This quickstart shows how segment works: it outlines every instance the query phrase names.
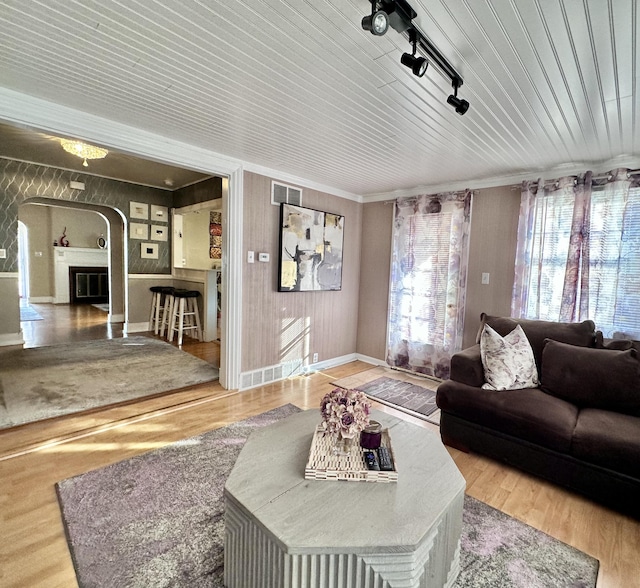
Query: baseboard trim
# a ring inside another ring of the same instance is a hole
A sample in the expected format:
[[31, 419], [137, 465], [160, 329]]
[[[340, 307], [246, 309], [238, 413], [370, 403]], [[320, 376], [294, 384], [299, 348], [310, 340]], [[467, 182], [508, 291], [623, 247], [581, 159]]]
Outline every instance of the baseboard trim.
[[24, 340], [21, 333], [8, 333], [6, 334], [0, 334], [0, 347], [9, 346], [24, 345]]
[[54, 302], [54, 298], [51, 296], [44, 296], [40, 297], [30, 297], [29, 300], [30, 303], [52, 304]]
[[304, 373], [312, 373], [333, 367], [336, 367], [356, 360], [356, 354], [354, 353], [327, 360], [318, 362], [314, 364], [309, 364], [306, 369]]
[[380, 366], [389, 367], [387, 363], [383, 360], [375, 358], [361, 354], [355, 354], [355, 358], [356, 360], [371, 364], [375, 366]]
[[148, 321], [144, 322], [132, 323], [125, 323], [123, 326], [123, 331], [127, 333], [131, 333], [146, 332], [150, 330]]

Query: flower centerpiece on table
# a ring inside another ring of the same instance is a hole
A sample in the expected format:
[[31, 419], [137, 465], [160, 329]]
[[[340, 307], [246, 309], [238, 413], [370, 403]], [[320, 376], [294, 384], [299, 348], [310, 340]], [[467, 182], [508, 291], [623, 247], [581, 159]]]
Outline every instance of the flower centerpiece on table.
[[336, 388], [324, 396], [321, 403], [321, 413], [325, 431], [332, 433], [344, 439], [354, 439], [369, 423], [369, 417], [371, 405], [365, 394], [357, 390], [351, 390]]

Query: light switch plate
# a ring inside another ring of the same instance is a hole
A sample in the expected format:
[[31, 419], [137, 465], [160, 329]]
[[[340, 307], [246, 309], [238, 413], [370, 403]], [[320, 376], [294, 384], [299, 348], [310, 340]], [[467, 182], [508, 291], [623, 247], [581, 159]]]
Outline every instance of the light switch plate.
[[6, 257], [6, 249], [0, 249], [0, 258], [5, 259]]
[[254, 263], [255, 259], [255, 255], [254, 251], [248, 251], [247, 254], [247, 263]]
[[488, 285], [490, 282], [490, 274], [487, 272], [483, 272], [482, 274], [481, 283], [484, 285]]

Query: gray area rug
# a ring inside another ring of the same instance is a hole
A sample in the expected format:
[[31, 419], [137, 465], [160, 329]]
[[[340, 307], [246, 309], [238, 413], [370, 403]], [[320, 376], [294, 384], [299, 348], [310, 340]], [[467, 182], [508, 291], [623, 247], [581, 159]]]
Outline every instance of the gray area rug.
[[435, 401], [435, 391], [415, 384], [386, 377], [382, 377], [370, 382], [357, 387], [357, 389], [365, 393], [366, 395], [381, 401], [396, 405], [427, 416], [433, 413], [437, 408]]
[[[439, 425], [441, 412], [435, 403], [435, 393], [441, 381], [430, 377], [419, 376], [405, 371], [382, 366], [377, 366], [340, 379], [333, 382], [335, 386], [348, 389], [355, 389], [364, 391], [370, 398], [433, 424]], [[424, 406], [424, 413], [414, 409]], [[402, 382], [413, 385], [408, 386]]]
[[160, 340], [140, 336], [25, 349], [14, 349], [0, 352], [0, 429], [17, 425], [118, 403], [215, 380], [220, 373], [212, 365]]
[[[223, 495], [224, 484], [243, 445], [250, 432], [299, 411], [296, 406], [286, 405], [263, 414], [61, 482], [57, 486], [64, 524], [80, 587], [172, 587], [177, 588], [222, 587], [224, 530]], [[470, 497], [465, 497], [461, 546], [461, 572], [455, 586], [465, 588], [594, 588], [599, 564], [596, 559]]]

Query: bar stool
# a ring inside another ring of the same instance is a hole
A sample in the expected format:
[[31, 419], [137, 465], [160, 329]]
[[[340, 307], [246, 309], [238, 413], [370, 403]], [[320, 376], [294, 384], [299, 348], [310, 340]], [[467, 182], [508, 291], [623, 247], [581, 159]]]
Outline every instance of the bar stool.
[[170, 343], [173, 339], [174, 330], [178, 335], [178, 346], [182, 345], [184, 331], [195, 331], [195, 337], [198, 341], [202, 341], [202, 334], [197, 299], [200, 295], [199, 291], [191, 290], [180, 290], [176, 289], [173, 293], [173, 305], [167, 338]]
[[162, 318], [160, 324], [160, 336], [165, 338], [165, 330], [167, 338], [169, 335], [174, 304], [175, 299], [174, 297], [174, 293], [176, 289], [172, 287], [170, 292], [166, 292], [165, 295], [163, 307]]
[[165, 303], [167, 295], [172, 294], [174, 290], [174, 287], [158, 286], [153, 286], [149, 289], [152, 293], [152, 298], [151, 311], [149, 325], [149, 331], [153, 330], [154, 334], [158, 335], [164, 318], [165, 310]]

